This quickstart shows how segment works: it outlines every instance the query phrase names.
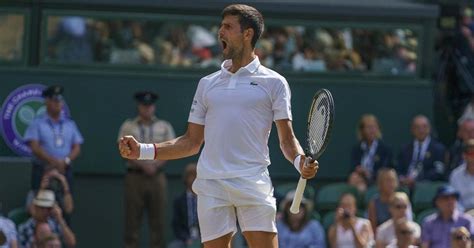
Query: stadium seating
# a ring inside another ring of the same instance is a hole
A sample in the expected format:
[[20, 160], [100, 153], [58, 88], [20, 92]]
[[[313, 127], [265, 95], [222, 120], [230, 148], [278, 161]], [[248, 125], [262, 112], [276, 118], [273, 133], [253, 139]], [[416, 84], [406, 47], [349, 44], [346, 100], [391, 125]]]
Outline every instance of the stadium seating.
[[30, 216], [29, 214], [24, 207], [20, 207], [12, 210], [8, 213], [7, 217], [14, 222], [17, 227], [18, 227], [18, 225], [26, 221]]
[[439, 186], [446, 184], [446, 182], [437, 181], [433, 182], [427, 181], [422, 181], [424, 182], [420, 182], [416, 183], [413, 193], [411, 201], [413, 205], [413, 210], [415, 213], [419, 213], [423, 210], [428, 209], [433, 207], [433, 199]]

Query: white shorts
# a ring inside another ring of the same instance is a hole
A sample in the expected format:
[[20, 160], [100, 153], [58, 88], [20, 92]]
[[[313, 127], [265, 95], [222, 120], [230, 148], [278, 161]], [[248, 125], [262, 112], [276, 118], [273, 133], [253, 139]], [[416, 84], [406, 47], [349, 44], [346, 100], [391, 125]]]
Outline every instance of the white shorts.
[[242, 231], [256, 231], [277, 232], [275, 221], [276, 211], [276, 201], [273, 195], [273, 187], [267, 170], [260, 174], [255, 176], [223, 179], [196, 179], [193, 184], [193, 190], [197, 195], [197, 202], [198, 216], [202, 242], [210, 241], [230, 233], [235, 234], [237, 231], [237, 220]]

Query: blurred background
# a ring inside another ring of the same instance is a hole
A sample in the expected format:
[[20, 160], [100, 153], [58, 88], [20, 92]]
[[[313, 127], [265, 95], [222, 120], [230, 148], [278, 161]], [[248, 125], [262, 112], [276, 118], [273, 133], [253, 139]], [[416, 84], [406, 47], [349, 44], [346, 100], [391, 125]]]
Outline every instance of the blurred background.
[[[17, 149], [28, 125], [42, 106], [33, 107], [32, 113], [15, 117], [15, 134], [18, 139], [12, 141], [6, 130], [8, 113], [16, 113], [13, 105], [6, 103], [17, 89], [31, 85], [62, 85], [68, 111], [84, 138], [81, 154], [74, 163], [74, 211], [71, 218], [71, 228], [77, 236], [77, 247], [121, 247], [124, 225], [124, 188], [125, 162], [119, 157], [116, 144], [119, 128], [125, 120], [136, 115], [136, 105], [132, 95], [137, 91], [150, 90], [161, 95], [156, 104], [156, 116], [171, 123], [177, 135], [184, 133], [193, 95], [200, 78], [218, 69], [222, 61], [217, 36], [221, 10], [234, 1], [100, 0], [1, 0], [0, 5], [0, 102], [2, 106], [2, 135], [0, 142], [0, 213], [6, 216], [13, 210], [24, 207], [31, 180], [31, 164], [27, 148]], [[351, 147], [358, 142], [357, 130], [359, 118], [367, 113], [377, 116], [383, 133], [383, 139], [397, 155], [400, 147], [411, 140], [411, 122], [414, 115], [422, 114], [430, 118], [432, 136], [448, 147], [455, 143], [458, 123], [474, 92], [474, 29], [472, 1], [452, 0], [358, 0], [309, 0], [277, 1], [244, 1], [260, 10], [265, 18], [265, 32], [255, 48], [262, 64], [277, 71], [287, 78], [291, 88], [295, 131], [301, 142], [305, 134], [306, 114], [313, 95], [319, 88], [328, 88], [335, 98], [336, 119], [330, 144], [320, 161], [320, 173], [309, 184], [316, 194], [324, 185], [346, 182], [353, 169], [351, 162]], [[171, 228], [172, 202], [184, 189], [182, 175], [186, 164], [197, 161], [198, 156], [169, 162], [164, 166], [168, 181], [168, 195], [166, 241], [175, 239]], [[280, 151], [274, 129], [269, 142], [272, 164], [269, 168], [275, 187], [296, 182], [298, 176], [291, 164], [286, 161]], [[147, 238], [142, 234], [141, 245], [147, 247]], [[398, 163], [395, 156], [391, 164]]]

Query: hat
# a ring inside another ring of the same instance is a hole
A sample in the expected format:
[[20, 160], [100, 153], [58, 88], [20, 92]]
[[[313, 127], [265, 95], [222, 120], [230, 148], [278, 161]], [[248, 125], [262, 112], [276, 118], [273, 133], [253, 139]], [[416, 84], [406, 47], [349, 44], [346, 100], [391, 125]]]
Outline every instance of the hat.
[[62, 86], [54, 85], [56, 86], [50, 86], [44, 90], [43, 89], [42, 96], [45, 98], [52, 98], [57, 100], [61, 100], [63, 99], [63, 95], [62, 94], [64, 90]]
[[466, 151], [470, 149], [474, 148], [474, 139], [470, 139], [466, 141], [463, 145], [463, 151]]
[[150, 105], [155, 103], [159, 98], [159, 97], [157, 94], [150, 91], [144, 91], [140, 92], [137, 92], [134, 96], [135, 99], [138, 103], [146, 105]]
[[449, 185], [443, 185], [438, 188], [436, 194], [434, 198], [434, 201], [436, 201], [439, 197], [444, 196], [454, 196], [457, 198], [459, 198], [459, 193], [456, 189]]
[[33, 204], [40, 207], [53, 207], [55, 203], [55, 196], [53, 191], [49, 190], [39, 190], [36, 196], [33, 201]]
[[[280, 204], [280, 209], [282, 210], [284, 209], [286, 204], [291, 203], [292, 203], [293, 200], [296, 192], [295, 190], [292, 190], [288, 192], [285, 197]], [[301, 204], [305, 205], [306, 211], [306, 212], [311, 213], [313, 210], [313, 206], [312, 202], [303, 196], [301, 202]]]

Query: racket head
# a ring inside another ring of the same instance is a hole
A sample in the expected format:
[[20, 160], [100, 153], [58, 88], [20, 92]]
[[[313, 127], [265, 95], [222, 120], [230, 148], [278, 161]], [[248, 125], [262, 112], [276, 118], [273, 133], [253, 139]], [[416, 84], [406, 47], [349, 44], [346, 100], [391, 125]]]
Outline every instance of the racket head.
[[332, 95], [330, 91], [326, 89], [321, 89], [315, 93], [308, 116], [307, 127], [307, 144], [306, 155], [311, 157], [314, 159], [318, 159], [324, 151], [328, 145], [335, 117], [335, 112], [334, 101]]

